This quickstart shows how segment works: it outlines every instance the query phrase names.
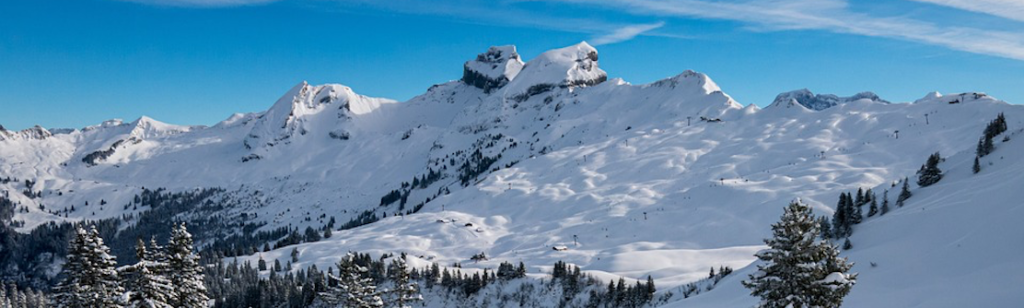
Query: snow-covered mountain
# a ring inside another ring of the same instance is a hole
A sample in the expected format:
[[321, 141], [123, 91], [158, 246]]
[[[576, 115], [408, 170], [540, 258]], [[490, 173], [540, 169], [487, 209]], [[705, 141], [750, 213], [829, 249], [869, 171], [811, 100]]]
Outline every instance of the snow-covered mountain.
[[[1024, 127], [1024, 108], [979, 93], [931, 94], [913, 103], [890, 103], [868, 92], [845, 98], [802, 91], [783, 93], [767, 108], [738, 104], [705, 74], [689, 71], [650, 84], [632, 85], [601, 70], [596, 49], [584, 42], [544, 53], [524, 63], [514, 46], [493, 47], [463, 64], [463, 79], [439, 84], [407, 102], [361, 96], [348, 86], [297, 84], [264, 112], [234, 115], [213, 126], [175, 126], [144, 117], [130, 123], [114, 120], [81, 129], [48, 130], [38, 127], [18, 132], [0, 129], [0, 175], [20, 180], [0, 183], [0, 190], [25, 209], [14, 214], [24, 232], [49, 221], [75, 221], [132, 216], [150, 209], [132, 199], [145, 189], [166, 188], [169, 192], [221, 187], [217, 198], [230, 206], [182, 212], [175, 218], [185, 220], [211, 217], [254, 225], [261, 229], [323, 227], [333, 218], [341, 226], [367, 225], [336, 232], [332, 238], [261, 253], [264, 258], [285, 258], [295, 247], [303, 252], [298, 267], [315, 264], [323, 269], [336, 261], [341, 251], [354, 250], [376, 254], [404, 251], [424, 262], [461, 263], [468, 269], [494, 267], [502, 261], [525, 262], [532, 272], [546, 270], [559, 259], [600, 277], [654, 278], [664, 290], [706, 277], [708, 267], [729, 266], [740, 270], [715, 291], [674, 303], [681, 306], [736, 307], [755, 303], [738, 284], [787, 202], [799, 197], [821, 215], [830, 215], [840, 192], [872, 187], [879, 193], [895, 181], [912, 176], [929, 155], [937, 151], [949, 159], [940, 166], [951, 175], [938, 185], [923, 189], [904, 207], [857, 226], [848, 255], [862, 275], [848, 302], [866, 306], [961, 307], [960, 295], [984, 293], [995, 307], [1019, 295], [992, 289], [990, 281], [1020, 284], [1024, 271], [1007, 258], [1022, 250], [1012, 244], [1024, 230], [1006, 221], [1020, 196], [1018, 141], [999, 141], [982, 174], [970, 175], [969, 164], [985, 124], [1004, 112], [1012, 135]], [[994, 262], [981, 273], [968, 272], [964, 264], [978, 264], [978, 257]], [[470, 264], [469, 257], [484, 251], [491, 260]], [[894, 302], [878, 304], [878, 293], [894, 297]], [[940, 253], [934, 261], [913, 263]], [[982, 239], [989, 234], [1001, 241]]]
[[831, 94], [820, 94], [816, 95], [807, 89], [803, 89], [782, 93], [777, 96], [771, 105], [782, 105], [789, 106], [797, 104], [812, 110], [818, 111], [842, 104], [860, 100], [865, 100], [873, 102], [889, 104], [889, 102], [880, 98], [879, 96], [871, 92], [862, 92], [849, 97], [841, 97]]

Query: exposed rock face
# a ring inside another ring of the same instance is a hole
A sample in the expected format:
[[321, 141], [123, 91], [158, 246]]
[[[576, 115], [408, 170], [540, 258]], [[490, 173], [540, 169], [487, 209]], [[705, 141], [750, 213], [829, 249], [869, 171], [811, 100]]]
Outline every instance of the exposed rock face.
[[52, 133], [48, 130], [40, 126], [36, 125], [34, 127], [15, 132], [7, 130], [2, 126], [0, 126], [0, 141], [10, 139], [29, 139], [42, 140], [51, 137]]
[[548, 91], [557, 87], [570, 88], [591, 86], [607, 81], [607, 73], [598, 67], [598, 51], [584, 41], [575, 45], [563, 48], [551, 50], [544, 53], [526, 63], [522, 70], [505, 88], [505, 95], [513, 100], [522, 101], [527, 99], [531, 96]]
[[811, 110], [820, 111], [838, 105], [859, 100], [868, 100], [874, 102], [889, 104], [890, 102], [882, 99], [877, 95], [871, 92], [862, 92], [849, 97], [841, 97], [831, 94], [820, 94], [816, 95], [807, 89], [803, 89], [782, 93], [777, 96], [771, 105], [784, 106], [793, 101]]
[[487, 52], [479, 54], [474, 60], [468, 61], [464, 64], [464, 73], [461, 80], [465, 83], [481, 89], [488, 93], [495, 89], [503, 87], [518, 74], [524, 65], [516, 51], [515, 46], [509, 45], [507, 46], [500, 46], [490, 47]]

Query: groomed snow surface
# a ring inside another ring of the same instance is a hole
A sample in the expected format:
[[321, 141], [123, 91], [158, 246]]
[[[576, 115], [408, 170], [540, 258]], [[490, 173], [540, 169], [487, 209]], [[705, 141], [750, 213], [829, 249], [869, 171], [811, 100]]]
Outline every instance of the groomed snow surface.
[[[374, 254], [407, 251], [416, 266], [461, 262], [466, 269], [496, 268], [501, 261], [524, 262], [535, 277], [561, 259], [605, 280], [621, 276], [640, 280], [652, 275], [662, 291], [705, 277], [710, 267], [729, 266], [738, 270], [720, 282], [714, 290], [686, 299], [674, 297], [669, 307], [749, 307], [757, 303], [739, 283], [750, 272], [755, 253], [788, 202], [799, 197], [821, 215], [831, 215], [840, 192], [872, 187], [880, 196], [887, 187], [894, 202], [899, 188], [889, 188], [894, 181], [913, 174], [931, 153], [938, 151], [948, 159], [939, 165], [947, 177], [927, 189], [913, 186], [914, 195], [903, 207], [855, 226], [849, 257], [860, 276], [845, 304], [850, 307], [1015, 307], [1024, 297], [1015, 288], [1024, 284], [1024, 268], [1016, 259], [1024, 250], [1024, 228], [1016, 222], [1024, 195], [1021, 134], [1024, 109], [977, 93], [942, 95], [936, 93], [914, 103], [891, 103], [870, 99], [849, 100], [817, 111], [798, 105], [774, 104], [764, 109], [737, 104], [705, 75], [691, 71], [647, 85], [632, 85], [620, 79], [604, 80], [593, 48], [584, 43], [547, 52], [528, 62], [504, 88], [489, 93], [457, 81], [434, 86], [424, 94], [403, 103], [362, 96], [341, 85], [297, 85], [266, 112], [236, 115], [212, 127], [172, 126], [146, 118], [130, 123], [115, 121], [79, 130], [3, 132], [0, 142], [0, 173], [23, 179], [35, 179], [42, 198], [22, 196], [20, 182], [0, 185], [29, 210], [14, 217], [27, 223], [24, 231], [47, 221], [94, 219], [124, 215], [123, 205], [144, 187], [187, 190], [199, 187], [223, 187], [231, 193], [258, 197], [259, 204], [231, 209], [223, 214], [257, 213], [267, 228], [322, 226], [321, 214], [343, 222], [369, 208], [389, 217], [366, 226], [334, 233], [334, 237], [246, 257], [287, 260], [292, 249], [301, 250], [299, 266], [329, 267], [347, 250]], [[446, 187], [452, 192], [432, 198], [417, 215], [395, 216], [397, 206], [378, 207], [381, 196], [429, 170], [443, 169], [447, 177], [409, 194], [409, 208]], [[972, 175], [974, 149], [985, 125], [1002, 111], [1009, 121], [1010, 142], [997, 137], [996, 152], [982, 159], [982, 172]], [[461, 186], [455, 170], [476, 150], [489, 157], [502, 156], [488, 172]], [[541, 82], [567, 86], [581, 80], [596, 81], [584, 87], [555, 87], [518, 101], [508, 97]], [[37, 210], [40, 202], [51, 209], [74, 205], [80, 209], [87, 200], [93, 205], [62, 218]], [[81, 161], [87, 154], [113, 148], [112, 153], [92, 166]], [[475, 264], [468, 258], [483, 251], [489, 260]], [[94, 206], [102, 199], [112, 204], [101, 209]]]

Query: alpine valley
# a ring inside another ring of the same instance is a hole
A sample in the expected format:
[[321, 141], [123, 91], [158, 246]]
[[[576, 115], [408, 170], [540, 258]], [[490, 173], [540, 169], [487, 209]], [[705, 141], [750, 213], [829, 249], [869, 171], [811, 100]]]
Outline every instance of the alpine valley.
[[[1024, 140], [1024, 109], [981, 93], [928, 94], [916, 101], [892, 103], [868, 92], [843, 97], [802, 90], [784, 93], [764, 108], [737, 103], [706, 75], [692, 71], [640, 86], [610, 76], [599, 67], [598, 51], [586, 42], [543, 53], [525, 62], [513, 46], [492, 47], [464, 64], [462, 79], [438, 84], [406, 102], [363, 96], [345, 85], [298, 83], [262, 113], [235, 114], [211, 127], [171, 125], [146, 117], [129, 122], [114, 120], [79, 129], [0, 130], [0, 278], [44, 290], [56, 283], [73, 230], [68, 224], [87, 221], [97, 226], [121, 264], [132, 263], [137, 238], [166, 241], [175, 222], [185, 222], [208, 268], [223, 264], [279, 263], [253, 272], [266, 279], [331, 268], [349, 251], [387, 260], [405, 254], [410, 267], [424, 272], [412, 278], [423, 280], [432, 265], [483, 280], [453, 296], [453, 285], [420, 282], [425, 307], [583, 307], [605, 294], [607, 282], [624, 278], [631, 289], [636, 280], [658, 286], [652, 297], [629, 305], [653, 307], [749, 307], [759, 303], [741, 283], [762, 264], [755, 257], [788, 203], [798, 199], [831, 222], [841, 193], [889, 200], [887, 211], [869, 214], [867, 198], [849, 235], [834, 242], [852, 244], [841, 251], [858, 275], [844, 307], [1019, 307], [1024, 283], [1024, 223]], [[918, 170], [937, 151], [941, 180], [924, 188], [918, 185]], [[987, 155], [978, 155], [988, 124], [1003, 114], [1006, 129], [991, 140]], [[522, 266], [526, 277], [488, 281], [488, 275], [507, 274], [505, 263]], [[213, 300], [223, 300], [225, 290], [206, 279]], [[905, 182], [913, 196], [895, 203]], [[566, 276], [586, 279], [567, 288]]]

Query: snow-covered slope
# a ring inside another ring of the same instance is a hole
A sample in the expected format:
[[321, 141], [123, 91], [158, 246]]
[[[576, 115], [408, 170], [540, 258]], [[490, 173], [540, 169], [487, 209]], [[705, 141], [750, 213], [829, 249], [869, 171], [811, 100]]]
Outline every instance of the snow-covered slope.
[[[1021, 140], [1024, 130], [1017, 128], [1006, 133], [1010, 140], [996, 142], [996, 152], [981, 159], [981, 171], [974, 175], [972, 168], [975, 155], [973, 151], [958, 152], [939, 164], [945, 175], [939, 183], [925, 188], [911, 184], [913, 195], [902, 207], [894, 207], [888, 214], [866, 218], [863, 223], [855, 226], [851, 240], [854, 247], [842, 253], [856, 264], [851, 271], [859, 273], [857, 284], [847, 298], [844, 307], [1019, 307], [1021, 296], [1015, 287], [1024, 284], [1024, 265], [1018, 260], [1022, 248], [1014, 243], [1024, 242], [1024, 234], [1018, 218], [1024, 211], [1024, 206], [1018, 200], [1024, 199], [1024, 192], [1015, 188], [1024, 182], [1024, 144]], [[722, 281], [713, 292], [674, 303], [668, 307], [750, 307], [757, 302], [739, 282], [756, 269], [752, 266], [735, 273]], [[890, 201], [894, 200], [900, 187], [885, 183], [873, 188], [877, 193], [890, 189]]]
[[[879, 99], [845, 99], [827, 108], [808, 108], [797, 96], [763, 108], [739, 105], [706, 75], [690, 71], [649, 84], [635, 85], [613, 78], [598, 67], [596, 49], [584, 43], [543, 53], [523, 65], [514, 47], [493, 47], [462, 67], [476, 77], [435, 85], [423, 94], [403, 103], [363, 96], [342, 85], [313, 86], [301, 82], [263, 113], [237, 114], [211, 127], [172, 126], [143, 118], [128, 124], [116, 120], [79, 130], [0, 132], [0, 174], [35, 181], [31, 188], [20, 182], [0, 183], [0, 188], [29, 210], [15, 215], [29, 229], [47, 221], [108, 218], [147, 210], [124, 207], [144, 187], [180, 191], [203, 187], [224, 187], [224, 195], [255, 201], [238, 203], [212, 214], [266, 224], [262, 229], [321, 227], [333, 216], [340, 224], [367, 213], [383, 219], [362, 227], [337, 232], [329, 239], [263, 253], [264, 258], [285, 258], [293, 247], [303, 251], [300, 265], [330, 266], [344, 249], [378, 253], [402, 251], [443, 265], [461, 261], [468, 268], [496, 267], [501, 261], [523, 261], [535, 273], [562, 259], [598, 276], [654, 277], [663, 290], [707, 276], [707, 269], [724, 265], [739, 269], [749, 264], [785, 203], [800, 197], [822, 214], [830, 214], [839, 192], [886, 185], [914, 173], [929, 154], [940, 150], [954, 173], [971, 155], [985, 124], [1001, 112], [1007, 115], [1011, 132], [1023, 127], [1024, 109], [978, 93], [927, 96], [917, 102], [890, 104]], [[913, 303], [914, 295], [901, 295], [907, 306], [946, 305], [940, 300], [957, 295], [938, 287], [944, 270], [939, 265], [974, 262], [977, 255], [948, 253], [939, 261], [914, 267], [909, 256], [930, 251], [950, 252], [949, 239], [905, 228], [919, 224], [951, 225], [949, 221], [924, 222], [927, 214], [912, 212], [917, 206], [959, 209], [964, 197], [928, 197], [929, 192], [952, 194], [985, 175], [952, 175], [883, 218], [869, 219], [851, 239], [858, 246], [848, 254], [863, 274], [849, 302], [869, 303], [873, 270], [885, 275], [918, 274], [934, 286], [917, 289], [905, 280], [877, 282], [893, 291], [914, 291], [935, 301]], [[753, 303], [737, 282], [746, 272], [742, 269], [717, 290], [683, 301], [679, 305], [741, 306]], [[980, 235], [990, 233], [1024, 234], [1016, 226], [1004, 231], [980, 220], [965, 220], [965, 228]], [[1009, 175], [1004, 182], [985, 187], [1013, 197], [1012, 183], [1021, 183]], [[981, 249], [1021, 251], [991, 242], [971, 241]], [[1011, 155], [989, 170], [1022, 166]], [[979, 282], [982, 276], [961, 271], [959, 284]], [[492, 260], [470, 264], [469, 256], [484, 251]], [[896, 247], [914, 247], [916, 252], [896, 255]], [[880, 259], [878, 268], [865, 268], [868, 259]], [[1008, 142], [994, 156], [1009, 152], [1015, 142]], [[1007, 270], [1019, 278], [1024, 271], [1011, 266]], [[96, 207], [101, 200], [112, 205]]]
[[538, 94], [557, 88], [564, 88], [571, 89], [577, 87], [583, 87], [595, 85], [607, 80], [607, 74], [598, 67], [598, 54], [596, 49], [585, 42], [559, 49], [548, 51], [531, 60], [524, 65], [522, 69], [504, 90], [505, 96], [510, 99], [521, 101]]

